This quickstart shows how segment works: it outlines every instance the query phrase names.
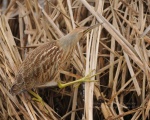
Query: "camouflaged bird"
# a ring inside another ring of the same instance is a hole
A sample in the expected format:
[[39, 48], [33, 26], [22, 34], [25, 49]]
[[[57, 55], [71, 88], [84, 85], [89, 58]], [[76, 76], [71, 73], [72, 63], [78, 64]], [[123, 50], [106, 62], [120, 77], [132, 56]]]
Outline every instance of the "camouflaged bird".
[[58, 85], [59, 76], [60, 72], [60, 68], [63, 67], [63, 66], [71, 56], [75, 48], [78, 41], [89, 31], [99, 25], [95, 25], [91, 27], [80, 27], [75, 29], [71, 32], [58, 40], [54, 40], [50, 42], [44, 44], [36, 48], [28, 54], [28, 55], [22, 63], [19, 68], [15, 78], [16, 81], [15, 82], [12, 86], [10, 92], [15, 95], [20, 93], [23, 91], [33, 89], [31, 88], [50, 86], [54, 86]]

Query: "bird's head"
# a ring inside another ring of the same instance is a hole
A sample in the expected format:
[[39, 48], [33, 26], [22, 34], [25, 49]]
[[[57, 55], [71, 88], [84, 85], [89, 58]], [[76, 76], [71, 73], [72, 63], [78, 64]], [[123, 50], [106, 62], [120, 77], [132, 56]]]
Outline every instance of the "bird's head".
[[73, 30], [70, 34], [71, 35], [76, 39], [79, 41], [84, 35], [96, 27], [97, 27], [101, 24], [100, 23], [89, 27], [79, 27]]
[[88, 32], [95, 28], [96, 26], [97, 28], [100, 24], [101, 23], [94, 25], [90, 27], [79, 27], [75, 29], [71, 32], [65, 36], [60, 39], [61, 46], [64, 46], [62, 47], [67, 48], [68, 46], [72, 46], [71, 47], [76, 45], [79, 40]]

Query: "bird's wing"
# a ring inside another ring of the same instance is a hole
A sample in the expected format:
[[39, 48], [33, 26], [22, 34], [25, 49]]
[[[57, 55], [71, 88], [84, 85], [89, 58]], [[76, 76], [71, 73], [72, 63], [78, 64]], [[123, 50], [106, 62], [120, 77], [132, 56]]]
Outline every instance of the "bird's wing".
[[[23, 78], [24, 81], [27, 89], [28, 89], [42, 85], [54, 79], [58, 74], [59, 70], [59, 66], [61, 65], [61, 58], [63, 54], [63, 51], [57, 43], [58, 42], [50, 42], [36, 48], [31, 52], [28, 55], [21, 65], [20, 70], [19, 68], [18, 74], [21, 74], [22, 74]], [[18, 82], [20, 81], [18, 80], [17, 80]], [[18, 76], [20, 75], [16, 75]]]

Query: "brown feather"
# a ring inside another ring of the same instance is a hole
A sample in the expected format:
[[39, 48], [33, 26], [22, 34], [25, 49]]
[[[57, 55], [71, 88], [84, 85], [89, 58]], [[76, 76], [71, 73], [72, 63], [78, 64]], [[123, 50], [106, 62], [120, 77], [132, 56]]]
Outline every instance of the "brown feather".
[[20, 66], [17, 74], [16, 75], [16, 81], [10, 90], [12, 94], [18, 94], [23, 91], [25, 90], [29, 90], [29, 89], [45, 85], [46, 84], [51, 82], [51, 81], [55, 82], [56, 78], [58, 81], [59, 71], [60, 67], [63, 67], [65, 62], [70, 58], [78, 41], [80, 40], [85, 33], [97, 26], [98, 25], [94, 25], [94, 26], [87, 28], [85, 27], [77, 28], [67, 35], [63, 37], [59, 40], [49, 42], [42, 45], [36, 48], [31, 52], [29, 54], [25, 59]]

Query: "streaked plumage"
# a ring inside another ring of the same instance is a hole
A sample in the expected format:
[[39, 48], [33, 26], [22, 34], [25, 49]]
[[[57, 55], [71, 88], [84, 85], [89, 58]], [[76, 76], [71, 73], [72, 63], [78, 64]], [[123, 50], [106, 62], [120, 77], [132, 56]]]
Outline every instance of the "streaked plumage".
[[59, 76], [59, 71], [60, 67], [64, 65], [69, 58], [70, 58], [73, 51], [77, 43], [81, 38], [84, 34], [96, 26], [93, 26], [89, 28], [83, 27], [77, 28], [67, 35], [58, 40], [52, 41], [44, 44], [36, 48], [32, 51], [29, 54], [25, 59], [20, 66], [15, 78], [17, 80], [16, 81], [13, 85], [10, 91], [11, 91], [12, 94], [18, 94], [23, 91], [26, 90], [30, 90], [30, 89], [42, 86], [50, 86], [57, 85], [57, 81]]

